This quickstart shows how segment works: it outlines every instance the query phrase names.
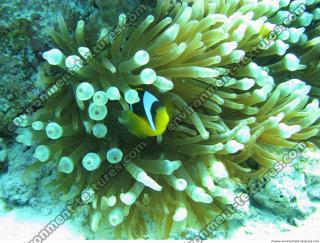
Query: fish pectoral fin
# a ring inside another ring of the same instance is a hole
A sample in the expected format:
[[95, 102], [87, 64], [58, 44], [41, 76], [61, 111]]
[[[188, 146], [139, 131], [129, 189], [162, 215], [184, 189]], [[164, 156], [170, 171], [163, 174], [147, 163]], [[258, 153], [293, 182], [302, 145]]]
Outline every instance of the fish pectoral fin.
[[145, 126], [142, 118], [141, 118], [132, 112], [130, 111], [123, 111], [120, 117], [119, 118], [119, 122], [125, 126], [127, 128], [129, 132], [138, 137], [143, 139], [147, 137], [144, 130], [144, 126]]

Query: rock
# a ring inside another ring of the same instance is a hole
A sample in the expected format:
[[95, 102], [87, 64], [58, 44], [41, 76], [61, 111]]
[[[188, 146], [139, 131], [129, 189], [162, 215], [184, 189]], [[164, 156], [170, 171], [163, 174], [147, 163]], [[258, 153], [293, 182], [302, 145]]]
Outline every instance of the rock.
[[264, 182], [265, 186], [257, 190], [252, 190], [256, 186], [258, 181], [251, 181], [249, 185], [251, 191], [256, 191], [256, 193], [251, 194], [251, 198], [254, 203], [271, 211], [275, 214], [288, 219], [289, 222], [294, 222], [293, 219], [303, 219], [315, 211], [315, 206], [311, 200], [318, 197], [320, 193], [319, 186], [320, 180], [316, 168], [320, 168], [319, 164], [319, 160], [315, 161], [313, 157], [300, 156], [299, 159], [294, 161], [281, 171], [274, 177]]
[[[7, 173], [3, 175], [0, 179], [0, 192], [1, 198], [7, 201], [8, 206], [21, 205], [27, 204], [35, 194], [37, 188], [36, 184], [27, 185], [22, 179], [24, 170], [25, 170], [27, 164], [30, 164], [30, 161], [34, 161], [31, 156], [31, 150], [25, 153], [21, 153], [23, 150], [23, 146], [15, 144], [8, 148], [9, 152], [8, 161], [9, 161]], [[25, 165], [21, 164], [25, 162]]]
[[307, 194], [311, 200], [320, 200], [320, 151], [317, 149], [310, 149], [304, 154], [305, 160], [305, 162], [297, 165], [296, 168], [303, 173], [304, 173], [305, 177], [306, 186], [305, 191], [306, 189]]

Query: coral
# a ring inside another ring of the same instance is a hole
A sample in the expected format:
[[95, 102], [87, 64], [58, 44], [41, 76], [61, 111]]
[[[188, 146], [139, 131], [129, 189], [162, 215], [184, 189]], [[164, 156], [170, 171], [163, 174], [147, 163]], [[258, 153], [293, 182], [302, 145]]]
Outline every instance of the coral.
[[[229, 205], [233, 205], [239, 188], [245, 187], [250, 180], [259, 178], [283, 158], [273, 150], [280, 147], [294, 148], [301, 140], [307, 140], [319, 134], [319, 106], [316, 75], [319, 67], [319, 57], [315, 54], [319, 49], [319, 10], [316, 6], [319, 1], [221, 1], [199, 0], [190, 3], [184, 2], [173, 5], [167, 0], [158, 0], [154, 12], [142, 17], [137, 24], [124, 14], [120, 14], [117, 28], [111, 30], [103, 25], [99, 36], [92, 35], [81, 20], [77, 23], [74, 39], [70, 34], [62, 17], [58, 18], [59, 32], [50, 28], [49, 33], [58, 46], [42, 54], [47, 61], [47, 67], [40, 70], [38, 84], [43, 87], [53, 87], [44, 108], [39, 109], [18, 133], [16, 140], [28, 146], [37, 145], [34, 155], [37, 161], [28, 172], [49, 164], [58, 168], [56, 178], [50, 185], [61, 195], [61, 200], [70, 200], [81, 194], [83, 202], [91, 205], [90, 224], [92, 231], [98, 231], [105, 225], [114, 227], [114, 238], [167, 238], [172, 234], [182, 232], [186, 226], [198, 230], [206, 225]], [[141, 101], [136, 88], [150, 91], [166, 106], [171, 119], [166, 132], [156, 138], [150, 137], [142, 141], [127, 130], [129, 120], [123, 119], [123, 112], [129, 111], [129, 106]], [[305, 11], [296, 13], [296, 20], [272, 42], [268, 49], [257, 53], [249, 60], [253, 47], [261, 46], [261, 42], [266, 34], [260, 30], [276, 28], [276, 24], [286, 20], [286, 16], [297, 9], [301, 3], [307, 5]], [[149, 217], [156, 225], [152, 232], [148, 231], [146, 221]], [[95, 181], [102, 177], [106, 183], [97, 190]], [[56, 71], [52, 77], [45, 72], [48, 68]], [[238, 61], [246, 58], [248, 62], [240, 67]], [[111, 170], [113, 175], [105, 179], [105, 172]], [[66, 74], [68, 86], [62, 89]]]
[[[32, 150], [27, 153], [21, 153], [23, 150], [23, 146], [21, 144], [17, 144], [14, 146], [8, 148], [8, 169], [7, 173], [3, 174], [0, 179], [0, 185], [1, 185], [0, 189], [1, 199], [6, 200], [9, 208], [15, 205], [23, 205], [30, 202], [35, 194], [38, 185], [34, 183], [29, 185], [22, 181], [23, 175], [25, 170], [27, 166], [29, 166], [34, 159], [32, 159]], [[21, 161], [26, 161], [22, 167], [21, 165]]]
[[315, 211], [315, 207], [310, 200], [305, 190], [306, 186], [306, 180], [304, 174], [296, 170], [292, 167], [289, 167], [278, 176], [267, 183], [264, 189], [253, 195], [252, 200], [277, 215], [287, 218], [289, 222], [293, 219], [300, 219], [304, 218], [310, 214]]
[[6, 169], [7, 165], [7, 161], [8, 153], [7, 145], [3, 138], [0, 137], [0, 172]]
[[305, 175], [306, 191], [310, 199], [315, 200], [319, 200], [320, 198], [320, 177], [319, 179], [320, 171], [320, 152], [316, 148], [312, 148], [307, 151], [306, 152], [303, 156], [304, 158], [304, 162], [298, 163], [295, 166], [297, 170], [302, 171], [303, 171]]
[[117, 18], [119, 14], [126, 12], [130, 12], [139, 5], [140, 1], [138, 0], [119, 0], [115, 2], [116, 1], [106, 0], [94, 0], [94, 3], [103, 11], [100, 11], [103, 20], [112, 26], [113, 26], [117, 24]]
[[21, 1], [14, 1], [4, 0], [0, 2], [0, 12], [2, 17], [0, 20], [0, 46], [1, 50], [0, 57], [0, 71], [2, 74], [0, 78], [0, 131], [8, 136], [11, 135], [7, 128], [7, 124], [30, 103], [39, 95], [40, 90], [34, 87], [36, 76], [37, 68], [42, 61], [41, 53], [48, 49], [50, 41], [44, 29], [56, 22], [56, 15], [61, 12], [69, 23], [80, 18], [87, 19], [95, 17], [95, 10], [92, 3], [86, 0], [68, 1], [50, 0], [43, 4], [36, 0], [24, 1], [22, 6]]

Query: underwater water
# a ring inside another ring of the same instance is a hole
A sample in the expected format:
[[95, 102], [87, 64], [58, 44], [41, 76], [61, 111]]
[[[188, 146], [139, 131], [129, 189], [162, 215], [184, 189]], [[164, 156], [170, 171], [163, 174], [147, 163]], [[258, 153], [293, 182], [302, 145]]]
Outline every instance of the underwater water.
[[182, 240], [186, 242], [201, 242], [205, 240], [220, 240], [245, 241], [249, 240], [319, 242], [320, 208], [320, 107], [320, 0], [314, 0], [151, 0], [76, 0], [16, 1], [1, 0], [0, 6], [0, 110], [0, 241], [33, 242], [72, 240]]

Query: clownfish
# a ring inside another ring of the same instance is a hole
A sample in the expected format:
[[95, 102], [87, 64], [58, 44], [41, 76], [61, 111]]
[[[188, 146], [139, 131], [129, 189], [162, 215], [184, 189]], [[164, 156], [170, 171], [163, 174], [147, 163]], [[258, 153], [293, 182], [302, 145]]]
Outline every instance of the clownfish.
[[139, 95], [140, 101], [134, 104], [130, 104], [130, 110], [124, 111], [122, 112], [121, 117], [119, 121], [126, 126], [129, 132], [136, 136], [140, 138], [144, 138], [149, 137], [158, 136], [164, 133], [166, 129], [169, 122], [169, 116], [168, 112], [167, 107], [162, 104], [154, 95], [147, 91], [143, 90], [137, 90]]

